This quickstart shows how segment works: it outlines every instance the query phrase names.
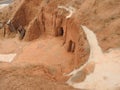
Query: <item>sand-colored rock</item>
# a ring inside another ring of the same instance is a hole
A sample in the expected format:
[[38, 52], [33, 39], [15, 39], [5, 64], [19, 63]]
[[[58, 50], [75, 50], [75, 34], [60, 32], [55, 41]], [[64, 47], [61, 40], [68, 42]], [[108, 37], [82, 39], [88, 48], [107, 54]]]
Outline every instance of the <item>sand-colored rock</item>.
[[[16, 0], [10, 5], [0, 10], [0, 22], [5, 23], [10, 19], [16, 30], [21, 24], [26, 31], [24, 39], [19, 42], [13, 41], [7, 41], [11, 44], [5, 43], [1, 41], [0, 53], [9, 53], [16, 52], [17, 54], [16, 58], [10, 65], [6, 63], [0, 63], [1, 65], [0, 69], [2, 74], [1, 73], [0, 85], [1, 89], [5, 89], [13, 90], [20, 87], [21, 89], [30, 87], [31, 90], [35, 87], [39, 90], [40, 88], [43, 89], [44, 87], [47, 89], [51, 88], [51, 90], [66, 90], [66, 87], [70, 90], [68, 86], [64, 86], [65, 85], [59, 87], [59, 82], [65, 82], [69, 77], [64, 76], [73, 70], [78, 68], [86, 63], [89, 57], [90, 53], [90, 48], [85, 32], [79, 26], [84, 25], [91, 29], [96, 35], [101, 48], [105, 51], [111, 48], [116, 48], [120, 47], [120, 34], [119, 30], [120, 18], [120, 0], [103, 0], [105, 1], [97, 0]], [[86, 77], [86, 75], [90, 75], [94, 70], [94, 62], [90, 62], [82, 71], [77, 74], [83, 78], [73, 78], [75, 82], [83, 81]], [[58, 82], [57, 85], [53, 86], [50, 83], [50, 86], [47, 84], [48, 88], [39, 84], [42, 79], [36, 78], [34, 76], [46, 78], [43, 84], [49, 83], [46, 81], [53, 81]], [[17, 32], [13, 33], [9, 33], [6, 37], [4, 34], [3, 27], [0, 32], [0, 38], [3, 39], [4, 37], [10, 38], [14, 38], [17, 36]], [[34, 75], [26, 78], [26, 72], [28, 76], [32, 74]], [[27, 65], [31, 67], [29, 70], [25, 70], [29, 67], [25, 66]], [[64, 8], [59, 8], [59, 6], [66, 7]], [[19, 80], [16, 79], [18, 74], [19, 79]], [[35, 79], [35, 85], [33, 84], [34, 82]], [[74, 9], [75, 10], [71, 10], [71, 8]], [[35, 68], [31, 66], [32, 64]], [[21, 68], [16, 68], [18, 66]], [[42, 65], [42, 67], [38, 67]], [[10, 81], [14, 81], [13, 83]], [[14, 71], [15, 68], [15, 72]]]

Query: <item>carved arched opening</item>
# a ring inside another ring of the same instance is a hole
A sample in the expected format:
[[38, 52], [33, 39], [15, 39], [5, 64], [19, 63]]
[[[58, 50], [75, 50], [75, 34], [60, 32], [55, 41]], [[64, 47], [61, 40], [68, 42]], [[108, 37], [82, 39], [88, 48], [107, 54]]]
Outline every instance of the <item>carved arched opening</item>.
[[58, 30], [58, 36], [63, 36], [64, 35], [64, 31], [63, 27], [59, 27], [61, 28]]

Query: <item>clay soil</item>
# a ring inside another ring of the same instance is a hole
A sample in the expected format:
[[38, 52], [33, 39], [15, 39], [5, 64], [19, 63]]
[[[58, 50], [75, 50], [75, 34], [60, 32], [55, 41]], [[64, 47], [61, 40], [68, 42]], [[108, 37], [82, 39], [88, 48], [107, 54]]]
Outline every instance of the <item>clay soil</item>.
[[[4, 23], [11, 19], [13, 24], [16, 30], [21, 24], [25, 28], [26, 34], [23, 40], [18, 40], [18, 35], [16, 32], [14, 36], [9, 35], [8, 37], [3, 37], [3, 28], [1, 29], [0, 34], [0, 54], [7, 54], [16, 53], [17, 55], [11, 63], [0, 62], [0, 90], [80, 90], [67, 85], [66, 82], [69, 77], [65, 76], [68, 73], [79, 67], [84, 64], [85, 64], [89, 57], [90, 53], [90, 48], [84, 32], [80, 27], [80, 25], [84, 25], [91, 29], [96, 35], [101, 48], [105, 52], [110, 49], [119, 48], [120, 46], [120, 0], [102, 0], [104, 1], [98, 0], [15, 0], [11, 5], [0, 10], [0, 22]], [[69, 15], [69, 12], [63, 9], [58, 9], [58, 5], [64, 6], [68, 8], [69, 6], [74, 7], [75, 11], [72, 16], [68, 19], [66, 19], [66, 16]], [[82, 78], [79, 76], [74, 80], [79, 81], [84, 81], [86, 76], [89, 72], [89, 68], [92, 69], [92, 73], [94, 70], [94, 65], [88, 66], [85, 71], [83, 70]], [[60, 36], [58, 30], [60, 30], [63, 29], [63, 35]], [[102, 72], [102, 68], [101, 71], [98, 73]], [[101, 66], [99, 63], [99, 67]], [[98, 88], [95, 90], [99, 90]]]
[[[49, 37], [48, 39], [45, 37], [41, 38], [43, 39], [32, 41], [34, 42], [22, 42], [17, 39], [18, 38], [12, 39], [5, 39], [0, 41], [0, 53], [7, 54], [11, 53], [15, 53], [19, 54], [17, 56], [12, 63], [7, 63], [1, 62], [0, 65], [0, 90], [76, 90], [71, 87], [69, 87], [66, 83], [66, 86], [63, 82], [68, 78], [64, 77], [63, 78], [63, 73], [65, 73], [70, 70], [67, 68], [70, 67], [70, 64], [69, 64], [72, 58], [72, 55], [67, 53], [64, 48], [62, 44], [63, 44], [62, 39], [60, 36], [59, 38]], [[56, 46], [53, 45], [56, 44]], [[57, 53], [52, 53], [55, 52]], [[62, 65], [64, 66], [61, 66]]]

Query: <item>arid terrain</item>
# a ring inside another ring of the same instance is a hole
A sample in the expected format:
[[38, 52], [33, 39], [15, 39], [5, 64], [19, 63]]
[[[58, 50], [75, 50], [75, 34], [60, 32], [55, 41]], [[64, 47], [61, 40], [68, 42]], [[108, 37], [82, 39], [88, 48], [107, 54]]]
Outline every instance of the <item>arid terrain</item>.
[[120, 90], [120, 0], [66, 0], [0, 0], [0, 90]]

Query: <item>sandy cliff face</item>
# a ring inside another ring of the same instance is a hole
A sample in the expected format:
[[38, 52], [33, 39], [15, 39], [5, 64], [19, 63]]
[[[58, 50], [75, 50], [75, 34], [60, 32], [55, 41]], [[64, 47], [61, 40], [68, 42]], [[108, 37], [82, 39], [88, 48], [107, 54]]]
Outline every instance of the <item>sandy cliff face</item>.
[[[13, 16], [13, 17], [12, 21], [16, 29], [18, 28], [18, 25], [20, 25], [24, 26], [27, 32], [26, 31], [26, 35], [24, 39], [25, 40], [30, 41], [36, 39], [40, 37], [40, 35], [45, 34], [51, 35], [56, 37], [61, 36], [63, 36], [63, 43], [66, 48], [67, 51], [68, 49], [68, 52], [72, 52], [74, 55], [74, 59], [73, 63], [75, 63], [70, 67], [75, 67], [81, 65], [87, 60], [89, 53], [89, 47], [85, 37], [85, 35], [81, 29], [80, 31], [80, 23], [76, 20], [77, 18], [73, 15], [69, 18], [66, 18], [67, 14], [68, 16], [70, 12], [63, 9], [58, 8], [58, 6], [63, 6], [67, 8], [69, 8], [66, 6], [67, 2], [69, 7], [69, 1], [70, 0], [66, 0], [64, 3], [61, 1], [41, 1], [43, 0], [35, 1], [23, 0], [23, 2], [19, 8]], [[76, 9], [76, 12], [73, 14], [77, 13], [78, 13], [76, 8], [70, 5], [72, 8]]]
[[[120, 6], [120, 1], [118, 0], [107, 0], [103, 1], [95, 0], [88, 1], [90, 0], [73, 0], [69, 1], [69, 0], [64, 1], [60, 1], [52, 0], [51, 1], [47, 0], [39, 0], [35, 1], [23, 0], [19, 4], [15, 3], [15, 7], [17, 4], [17, 6], [20, 5], [18, 9], [12, 8], [12, 6], [10, 7], [11, 12], [7, 12], [6, 15], [7, 16], [12, 16], [15, 27], [17, 28], [19, 26], [16, 24], [22, 24], [25, 28], [32, 27], [33, 26], [28, 24], [33, 24], [37, 22], [39, 27], [40, 31], [40, 32], [44, 32], [46, 29], [46, 33], [53, 34], [51, 35], [56, 35], [57, 31], [59, 28], [64, 26], [64, 31], [66, 28], [66, 24], [67, 22], [69, 26], [72, 23], [68, 21], [70, 21], [71, 20], [75, 21], [75, 26], [73, 27], [76, 27], [82, 24], [83, 24], [94, 30], [94, 31], [99, 39], [100, 44], [104, 50], [108, 49], [111, 47], [118, 47], [119, 45], [119, 38], [118, 40], [119, 34], [119, 26], [120, 10], [119, 12]], [[76, 9], [76, 11], [69, 20], [67, 20], [65, 17], [70, 13], [64, 9], [58, 9], [58, 6], [61, 6], [59, 5], [68, 7], [70, 6]], [[40, 35], [40, 33], [37, 34], [32, 36], [30, 40], [38, 38]], [[112, 43], [108, 44], [107, 43], [111, 41], [111, 40], [115, 42], [114, 46]], [[33, 35], [35, 33], [33, 29], [32, 33]], [[27, 35], [31, 34], [30, 31], [29, 34], [25, 34]], [[29, 40], [29, 38], [26, 38], [26, 40]], [[38, 21], [35, 20], [35, 18], [38, 20]], [[27, 30], [28, 32], [29, 30], [29, 29]], [[115, 34], [113, 33], [116, 32]], [[12, 15], [11, 13], [12, 11]], [[14, 15], [13, 13], [14, 11]], [[3, 18], [5, 18], [4, 16]], [[7, 17], [6, 19], [8, 19]], [[75, 29], [74, 30], [75, 32]], [[105, 33], [107, 34], [104, 34]]]
[[[53, 35], [57, 36], [58, 31], [61, 27], [65, 30], [64, 35], [66, 37], [65, 33], [71, 33], [71, 29], [67, 30], [67, 27], [70, 27], [72, 24], [72, 30], [74, 33], [81, 32], [82, 32], [79, 27], [80, 27], [81, 24], [85, 25], [92, 29], [96, 33], [99, 40], [101, 47], [105, 50], [114, 47], [118, 47], [119, 45], [119, 32], [120, 34], [119, 26], [120, 10], [119, 12], [120, 6], [120, 1], [118, 0], [112, 1], [114, 0], [107, 0], [103, 1], [95, 0], [88, 1], [90, 0], [73, 0], [69, 1], [69, 0], [62, 1], [50, 0], [52, 1], [46, 0], [38, 0], [36, 1], [22, 0], [20, 5], [18, 9], [13, 12], [15, 12], [12, 16], [15, 27], [17, 28], [19, 24], [23, 25], [26, 28], [27, 32], [26, 37], [25, 35], [25, 40], [32, 40], [38, 38], [40, 35], [40, 33], [36, 34], [38, 31], [42, 33], [43, 32]], [[61, 9], [57, 7], [59, 6], [63, 6], [67, 8], [71, 7], [75, 9], [75, 11], [71, 17], [72, 18], [66, 19], [67, 18], [65, 17], [69, 15], [69, 11], [64, 10], [66, 9]], [[32, 28], [34, 26], [36, 27], [37, 23], [38, 24], [38, 28], [35, 32]], [[112, 39], [113, 43], [108, 44]], [[113, 44], [114, 42], [114, 46]]]
[[93, 0], [89, 1], [87, 0], [81, 5], [81, 9], [80, 7], [79, 11], [81, 15], [79, 16], [81, 21], [82, 22], [90, 28], [96, 33], [100, 43], [100, 47], [101, 46], [103, 50], [107, 50], [107, 49], [115, 47], [119, 47], [119, 43], [120, 41], [119, 36], [120, 38], [119, 33], [119, 25], [118, 25], [120, 22], [120, 10], [119, 12], [120, 6], [120, 1], [118, 0], [112, 1], [114, 0], [104, 0], [106, 1]]
[[[34, 31], [33, 31], [31, 23], [32, 24], [37, 23], [39, 27], [39, 31], [41, 33], [45, 31], [45, 32], [53, 35], [57, 35], [58, 30], [62, 27], [66, 32], [64, 33], [71, 32], [71, 30], [66, 30], [67, 26], [69, 27], [73, 23], [75, 24], [73, 28], [74, 29], [73, 32], [77, 33], [77, 31], [83, 32], [79, 28], [81, 24], [85, 25], [92, 29], [96, 33], [99, 40], [101, 47], [105, 50], [114, 47], [118, 47], [119, 45], [119, 27], [119, 18], [120, 13], [119, 8], [120, 10], [120, 4], [119, 0], [114, 0], [116, 1], [110, 0], [101, 1], [91, 0], [92, 1], [86, 0], [79, 0], [81, 1], [75, 0], [70, 0], [72, 1], [67, 0], [63, 2], [64, 1], [54, 1], [56, 0], [48, 1], [41, 1], [43, 0], [35, 1], [30, 1], [26, 0], [26, 1], [23, 0], [23, 3], [16, 12], [16, 13], [13, 18], [13, 22], [15, 25], [17, 29], [19, 23], [20, 24], [21, 24], [27, 28], [28, 26], [29, 28], [25, 38], [27, 40], [32, 40], [38, 38], [40, 35], [40, 33], [36, 34], [37, 31], [38, 33], [38, 30]], [[69, 20], [65, 18], [68, 14], [69, 16], [69, 11], [64, 10], [66, 9], [61, 9], [57, 7], [60, 6], [64, 6], [68, 8], [71, 7], [75, 9], [75, 12]], [[111, 39], [114, 42], [109, 44], [108, 45], [108, 41], [109, 43]], [[31, 31], [29, 30], [32, 30], [32, 33], [30, 33]], [[115, 43], [114, 45], [112, 44]], [[35, 19], [36, 17], [36, 21]]]
[[[57, 47], [61, 47], [57, 45], [62, 42], [62, 45], [65, 49], [65, 51], [71, 55], [72, 55], [72, 60], [69, 61], [69, 65], [64, 66], [62, 62], [62, 68], [65, 68], [61, 70], [61, 67], [57, 66], [55, 68], [59, 71], [54, 74], [56, 81], [60, 81], [64, 79], [64, 75], [61, 80], [61, 78], [58, 78], [65, 73], [67, 73], [76, 68], [77, 68], [85, 63], [89, 57], [90, 49], [86, 36], [81, 27], [81, 25], [84, 25], [91, 29], [96, 35], [98, 39], [100, 45], [104, 51], [108, 50], [110, 48], [115, 48], [120, 47], [120, 29], [119, 31], [120, 23], [120, 1], [118, 0], [103, 0], [105, 1], [97, 0], [23, 0], [17, 1], [11, 5], [11, 8], [6, 8], [3, 10], [8, 11], [0, 14], [2, 16], [1, 20], [6, 21], [11, 20], [16, 30], [21, 25], [25, 28], [26, 32], [25, 36], [23, 40], [26, 41], [32, 41], [38, 39], [39, 39], [43, 36], [50, 36], [56, 38], [62, 38], [56, 40], [48, 37], [53, 44], [52, 44], [46, 40], [47, 44], [51, 44], [51, 48], [54, 44]], [[34, 44], [32, 44], [23, 50], [23, 54], [18, 57], [18, 62], [20, 59], [27, 60], [23, 58], [21, 58], [25, 56], [29, 58], [26, 58], [32, 60], [31, 57], [34, 53], [35, 52], [39, 55], [39, 53], [43, 54], [42, 53], [36, 50], [43, 50], [37, 48], [40, 46], [36, 46], [41, 42], [37, 42]], [[44, 51], [45, 49], [47, 53], [53, 53], [54, 49], [51, 49], [51, 52], [47, 52], [46, 48], [43, 48]], [[34, 60], [39, 58], [41, 58], [36, 56]], [[48, 59], [47, 65], [49, 62], [52, 63]], [[56, 49], [59, 50], [64, 50], [63, 48], [61, 49]], [[50, 45], [45, 45], [45, 47], [47, 47]], [[66, 52], [64, 56], [63, 54], [63, 58], [65, 55], [67, 56]], [[60, 39], [60, 42], [56, 41]], [[43, 59], [45, 57], [43, 56], [42, 56]], [[52, 78], [53, 80], [53, 77], [49, 76]], [[13, 8], [16, 7], [18, 8]], [[33, 50], [34, 52], [31, 51]]]
[[[63, 44], [68, 52], [69, 52], [73, 53], [74, 57], [73, 64], [71, 67], [75, 68], [85, 63], [89, 55], [89, 46], [84, 33], [81, 29], [80, 25], [85, 25], [93, 30], [96, 34], [100, 44], [100, 45], [104, 51], [110, 48], [115, 48], [120, 46], [119, 44], [120, 40], [119, 20], [120, 10], [119, 12], [120, 7], [120, 3], [119, 0], [114, 0], [116, 1], [110, 0], [101, 1], [97, 0], [90, 0], [92, 1], [86, 0], [70, 0], [72, 1], [66, 0], [62, 0], [58, 1], [54, 0], [36, 0], [38, 1], [30, 0], [23, 0], [18, 2], [20, 2], [20, 4], [17, 9], [11, 8], [14, 9], [14, 13], [11, 16], [12, 22], [16, 29], [21, 25], [26, 29], [26, 34], [24, 38], [24, 40], [29, 41], [34, 40], [38, 38], [42, 35], [44, 34], [51, 35], [56, 37], [61, 36], [63, 37]], [[16, 5], [18, 3], [15, 3], [15, 7]], [[73, 11], [72, 15], [71, 11]], [[12, 12], [8, 12], [9, 14]], [[66, 17], [71, 16], [68, 18]], [[61, 7], [63, 8], [58, 8]]]

